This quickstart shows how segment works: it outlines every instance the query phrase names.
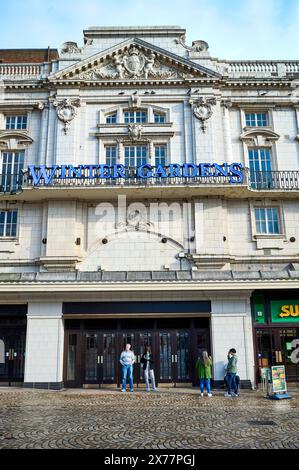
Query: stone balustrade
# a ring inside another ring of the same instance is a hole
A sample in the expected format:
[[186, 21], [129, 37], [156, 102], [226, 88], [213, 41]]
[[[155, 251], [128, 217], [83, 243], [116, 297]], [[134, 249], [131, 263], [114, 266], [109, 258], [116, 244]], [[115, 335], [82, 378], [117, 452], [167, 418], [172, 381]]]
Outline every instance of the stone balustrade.
[[43, 64], [20, 63], [16, 64], [8, 64], [2, 63], [0, 66], [0, 75], [1, 79], [6, 78], [12, 79], [17, 78], [40, 78], [42, 74], [46, 71], [45, 69], [45, 65]]

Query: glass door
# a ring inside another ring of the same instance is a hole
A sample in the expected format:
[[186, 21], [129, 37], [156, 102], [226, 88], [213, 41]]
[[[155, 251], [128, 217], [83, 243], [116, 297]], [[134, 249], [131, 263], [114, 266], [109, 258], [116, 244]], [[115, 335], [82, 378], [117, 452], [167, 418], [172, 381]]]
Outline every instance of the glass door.
[[285, 328], [283, 329], [279, 329], [278, 334], [278, 340], [280, 344], [281, 354], [281, 362], [285, 365], [286, 371], [286, 379], [290, 381], [299, 381], [299, 329], [295, 328]]
[[99, 344], [99, 334], [92, 332], [89, 333], [85, 332], [83, 336], [83, 350], [84, 352], [83, 357], [83, 362], [84, 366], [83, 371], [83, 384], [100, 384], [99, 367], [100, 363]]
[[11, 382], [20, 382], [24, 380], [25, 351], [25, 341], [26, 335], [25, 331], [18, 334], [14, 334], [9, 332], [3, 332], [0, 336], [0, 381], [7, 382], [11, 385]]
[[117, 382], [117, 378], [118, 358], [116, 347], [116, 334], [107, 332], [100, 335], [99, 368], [99, 377], [100, 383], [105, 384], [112, 384]]
[[190, 375], [191, 370], [190, 365], [190, 331], [180, 331], [175, 333], [175, 343], [174, 372], [174, 382], [189, 382], [191, 374]]
[[165, 383], [166, 382], [174, 382], [174, 365], [175, 359], [172, 334], [169, 332], [159, 332], [159, 362], [157, 382]]
[[71, 388], [78, 387], [82, 386], [81, 355], [81, 334], [77, 331], [67, 331], [65, 335], [65, 365], [64, 369], [65, 373], [64, 379], [66, 386]]

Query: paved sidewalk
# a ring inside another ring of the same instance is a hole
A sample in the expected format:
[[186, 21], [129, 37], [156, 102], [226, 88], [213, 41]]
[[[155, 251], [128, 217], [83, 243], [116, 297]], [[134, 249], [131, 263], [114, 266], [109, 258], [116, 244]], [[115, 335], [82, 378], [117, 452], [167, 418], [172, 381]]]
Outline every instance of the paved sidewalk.
[[223, 391], [216, 391], [212, 398], [200, 398], [197, 389], [186, 389], [182, 388], [170, 389], [161, 388], [160, 392], [148, 393], [144, 390], [123, 394], [113, 389], [89, 390], [70, 389], [61, 392], [4, 388], [0, 387], [0, 448], [93, 448], [116, 449], [128, 448], [165, 449], [219, 448], [299, 448], [299, 386], [289, 390], [293, 396], [292, 400], [275, 401], [264, 398], [261, 391], [242, 391], [238, 399], [226, 399]]

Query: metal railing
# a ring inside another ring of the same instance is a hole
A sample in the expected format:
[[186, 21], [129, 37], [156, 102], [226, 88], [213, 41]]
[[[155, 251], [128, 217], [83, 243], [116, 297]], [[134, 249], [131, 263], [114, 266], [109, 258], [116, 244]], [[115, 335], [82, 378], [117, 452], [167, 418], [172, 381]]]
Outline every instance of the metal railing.
[[[41, 187], [80, 187], [84, 186], [91, 187], [114, 187], [141, 186], [145, 187], [152, 186], [167, 186], [171, 185], [178, 186], [219, 185], [241, 184], [246, 185], [246, 169], [243, 170], [243, 182], [237, 182], [238, 177], [234, 175], [224, 175], [220, 174], [209, 176], [171, 176], [169, 166], [164, 166], [167, 177], [157, 176], [144, 177], [138, 176], [136, 167], [126, 167], [124, 171], [125, 177], [112, 177], [113, 173], [113, 167], [109, 168], [107, 177], [100, 176], [98, 168], [75, 168], [79, 175], [74, 176], [69, 175], [63, 178], [59, 167], [51, 177], [51, 182], [48, 182], [42, 177], [36, 185], [33, 177], [26, 172], [24, 175], [24, 187], [38, 186]], [[151, 169], [154, 175], [156, 171], [156, 167], [152, 166]], [[50, 167], [48, 175], [51, 171]]]
[[288, 190], [286, 191], [295, 190], [299, 190], [299, 171], [270, 171], [266, 172], [250, 171], [249, 174], [249, 188], [257, 190]]
[[108, 187], [144, 187], [175, 186], [210, 186], [214, 187], [221, 186], [240, 186], [259, 191], [270, 191], [275, 190], [290, 191], [299, 190], [299, 171], [275, 171], [265, 172], [251, 171], [247, 168], [243, 169], [243, 181], [231, 183], [231, 176], [226, 176], [222, 175], [189, 177], [177, 176], [143, 178], [136, 175], [136, 168], [126, 168], [125, 177], [109, 178], [105, 178], [98, 176], [96, 168], [91, 171], [87, 168], [82, 170], [81, 177], [68, 177], [62, 178], [58, 170], [47, 184], [44, 178], [41, 178], [37, 185], [32, 176], [27, 171], [16, 174], [10, 174], [6, 173], [0, 174], [0, 194], [17, 194], [27, 188], [39, 187], [48, 188]]

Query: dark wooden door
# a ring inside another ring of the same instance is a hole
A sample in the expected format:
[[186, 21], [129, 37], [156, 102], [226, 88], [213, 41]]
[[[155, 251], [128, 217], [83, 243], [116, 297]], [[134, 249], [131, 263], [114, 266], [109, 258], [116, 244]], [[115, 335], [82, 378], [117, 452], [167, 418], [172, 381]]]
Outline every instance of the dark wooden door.
[[12, 332], [8, 330], [3, 330], [0, 334], [0, 381], [7, 382], [10, 386], [12, 382], [20, 382], [24, 381], [25, 352], [26, 331]]

